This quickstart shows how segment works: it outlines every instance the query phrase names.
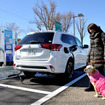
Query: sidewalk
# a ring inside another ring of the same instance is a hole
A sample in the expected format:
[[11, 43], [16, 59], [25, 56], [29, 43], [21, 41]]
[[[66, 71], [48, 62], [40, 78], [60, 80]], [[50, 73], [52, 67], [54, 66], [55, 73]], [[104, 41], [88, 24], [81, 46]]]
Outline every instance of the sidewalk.
[[10, 75], [18, 74], [20, 72], [15, 70], [14, 70], [13, 66], [3, 66], [5, 67], [1, 66], [0, 67], [0, 79], [2, 79], [8, 77]]
[[14, 70], [13, 66], [0, 66], [0, 71], [3, 71]]
[[84, 90], [87, 86], [88, 88], [88, 81], [89, 81], [87, 76], [85, 77], [70, 87], [61, 93], [51, 99], [43, 104], [44, 105], [105, 105], [105, 100], [103, 100], [100, 98], [96, 98], [94, 97], [95, 93], [93, 92], [85, 92]]

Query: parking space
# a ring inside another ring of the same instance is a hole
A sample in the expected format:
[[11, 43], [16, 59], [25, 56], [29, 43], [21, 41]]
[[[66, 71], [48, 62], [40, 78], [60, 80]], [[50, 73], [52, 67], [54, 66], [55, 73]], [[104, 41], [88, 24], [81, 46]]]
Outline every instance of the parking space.
[[9, 88], [5, 88], [0, 86], [0, 90], [2, 91], [0, 95], [0, 105], [30, 105], [39, 99], [45, 96], [43, 95], [45, 94], [42, 94], [30, 92], [25, 91], [21, 90], [17, 90]]
[[0, 88], [2, 92], [0, 95], [0, 101], [1, 105], [9, 104], [16, 105], [36, 105], [40, 104], [39, 105], [51, 98], [55, 96], [57, 94], [61, 92], [80, 79], [85, 76], [84, 72], [79, 70], [77, 71], [75, 71], [72, 79], [67, 80], [63, 78], [56, 78], [55, 76], [51, 75], [37, 75], [36, 77], [32, 78], [25, 78], [23, 74], [21, 74], [20, 78], [19, 76], [13, 77], [10, 76], [9, 78], [5, 79], [1, 79], [0, 82]]

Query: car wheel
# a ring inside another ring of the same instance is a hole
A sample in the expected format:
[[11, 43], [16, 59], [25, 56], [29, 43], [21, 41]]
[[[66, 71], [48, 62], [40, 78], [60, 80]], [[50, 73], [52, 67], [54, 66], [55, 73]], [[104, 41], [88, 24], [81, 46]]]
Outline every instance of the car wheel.
[[72, 78], [73, 73], [74, 69], [74, 66], [73, 61], [69, 60], [66, 67], [65, 74], [64, 74], [66, 78]]
[[34, 72], [23, 71], [25, 76], [29, 78], [34, 76], [36, 73]]

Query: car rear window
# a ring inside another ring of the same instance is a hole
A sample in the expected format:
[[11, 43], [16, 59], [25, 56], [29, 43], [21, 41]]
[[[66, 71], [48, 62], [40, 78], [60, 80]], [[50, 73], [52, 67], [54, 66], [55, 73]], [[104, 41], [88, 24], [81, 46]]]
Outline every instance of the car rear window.
[[45, 32], [43, 33], [37, 33], [25, 36], [20, 42], [19, 44], [34, 44], [47, 43], [52, 43], [53, 38], [54, 34], [54, 32]]

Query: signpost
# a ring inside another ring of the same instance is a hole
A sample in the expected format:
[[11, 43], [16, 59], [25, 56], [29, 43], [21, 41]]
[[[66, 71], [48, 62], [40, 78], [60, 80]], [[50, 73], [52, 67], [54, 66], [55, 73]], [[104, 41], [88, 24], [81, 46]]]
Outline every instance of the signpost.
[[60, 23], [56, 21], [55, 22], [55, 31], [63, 32], [62, 31], [62, 27], [61, 23]]

